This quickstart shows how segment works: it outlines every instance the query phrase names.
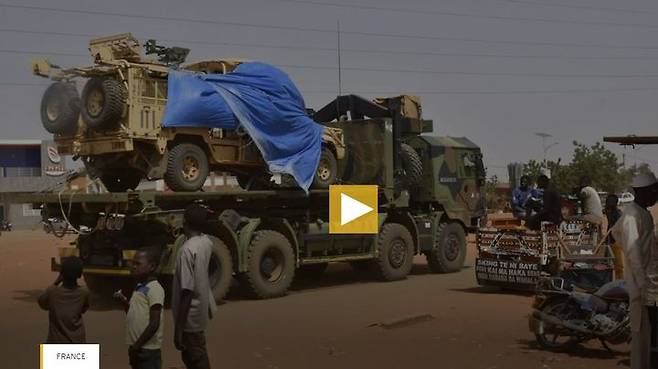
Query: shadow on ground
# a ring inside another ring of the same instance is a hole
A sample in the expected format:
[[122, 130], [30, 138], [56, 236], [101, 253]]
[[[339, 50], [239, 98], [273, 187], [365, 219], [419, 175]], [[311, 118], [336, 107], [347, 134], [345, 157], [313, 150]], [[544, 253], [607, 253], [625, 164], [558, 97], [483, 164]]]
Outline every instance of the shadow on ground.
[[450, 291], [460, 292], [464, 293], [481, 294], [494, 294], [526, 296], [533, 296], [535, 291], [523, 290], [516, 290], [508, 288], [497, 287], [493, 286], [478, 286], [476, 287], [472, 287], [460, 289], [450, 289]]
[[45, 291], [43, 290], [38, 290], [34, 289], [36, 290], [14, 290], [13, 292], [14, 294], [13, 299], [18, 301], [34, 303], [36, 304], [40, 295]]
[[612, 351], [607, 350], [595, 340], [589, 341], [588, 346], [582, 344], [578, 344], [568, 351], [549, 351], [543, 348], [534, 340], [521, 339], [517, 341], [521, 349], [524, 349], [548, 354], [563, 355], [574, 357], [592, 359], [599, 359], [608, 360], [616, 358], [621, 358], [618, 363], [618, 365], [629, 365], [628, 352], [616, 350], [617, 347], [612, 347]]

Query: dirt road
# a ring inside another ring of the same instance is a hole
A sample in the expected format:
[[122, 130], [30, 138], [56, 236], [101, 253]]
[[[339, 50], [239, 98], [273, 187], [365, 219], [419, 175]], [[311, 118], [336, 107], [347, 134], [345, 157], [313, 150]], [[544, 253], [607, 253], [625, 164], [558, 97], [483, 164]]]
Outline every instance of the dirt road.
[[[445, 275], [430, 275], [422, 258], [417, 259], [412, 275], [405, 281], [390, 283], [376, 282], [342, 264], [332, 265], [324, 276], [318, 279], [297, 281], [288, 297], [263, 301], [246, 300], [233, 293], [212, 322], [207, 336], [211, 361], [215, 368], [275, 369], [340, 368], [434, 368], [449, 369], [616, 368], [628, 366], [627, 346], [614, 347], [621, 353], [610, 355], [596, 343], [589, 344], [572, 354], [553, 354], [538, 350], [527, 327], [531, 296], [481, 288], [476, 285], [472, 267], [474, 254], [471, 246], [466, 268], [460, 273]], [[36, 303], [37, 296], [57, 276], [49, 271], [49, 258], [55, 254], [57, 243], [66, 243], [38, 231], [16, 231], [0, 235], [0, 356], [3, 368], [22, 369], [38, 369], [38, 345], [47, 334], [47, 314], [39, 309]], [[128, 368], [126, 348], [124, 344], [123, 311], [106, 306], [95, 306], [85, 317], [88, 341], [101, 343], [103, 369]], [[167, 311], [163, 368], [184, 368], [173, 346], [171, 312]], [[378, 324], [396, 322], [412, 316], [426, 316], [413, 324], [384, 328]]]

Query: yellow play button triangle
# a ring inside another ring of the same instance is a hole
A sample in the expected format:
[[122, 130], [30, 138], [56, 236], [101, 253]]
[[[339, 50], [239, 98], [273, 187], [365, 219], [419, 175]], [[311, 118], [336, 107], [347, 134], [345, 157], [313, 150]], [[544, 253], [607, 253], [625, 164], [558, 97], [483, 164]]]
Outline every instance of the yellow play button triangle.
[[340, 224], [342, 226], [374, 210], [373, 208], [341, 192], [341, 205], [341, 219]]

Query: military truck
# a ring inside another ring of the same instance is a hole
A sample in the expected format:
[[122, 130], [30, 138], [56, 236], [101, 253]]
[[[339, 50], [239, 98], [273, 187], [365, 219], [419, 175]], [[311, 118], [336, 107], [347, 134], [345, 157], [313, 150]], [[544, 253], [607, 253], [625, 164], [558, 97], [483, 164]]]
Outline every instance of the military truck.
[[[160, 248], [162, 256], [159, 272], [164, 280], [174, 272], [175, 257], [185, 238], [181, 233], [183, 210], [192, 202], [205, 204], [211, 214], [207, 231], [214, 243], [210, 269], [210, 277], [215, 298], [224, 297], [234, 277], [256, 298], [270, 298], [284, 295], [297, 273], [320, 275], [330, 262], [349, 262], [357, 269], [369, 270], [384, 281], [404, 279], [411, 270], [413, 255], [424, 254], [430, 269], [436, 273], [457, 272], [463, 267], [466, 254], [466, 234], [476, 229], [485, 212], [481, 190], [485, 177], [480, 148], [467, 139], [431, 136], [433, 122], [390, 112], [408, 109], [414, 101], [404, 97], [384, 102], [388, 107], [355, 96], [340, 96], [314, 114], [315, 120], [343, 131], [347, 154], [339, 169], [343, 182], [378, 185], [377, 230], [376, 234], [330, 234], [329, 190], [311, 190], [308, 195], [296, 187], [262, 191], [182, 192], [139, 192], [88, 194], [75, 193], [37, 194], [14, 198], [20, 202], [31, 202], [41, 207], [44, 220], [58, 218], [81, 231], [73, 246], [59, 248], [59, 256], [78, 255], [84, 260], [84, 276], [91, 290], [101, 294], [111, 292], [110, 281], [124, 278], [130, 273], [127, 264], [137, 248], [147, 246]], [[59, 260], [53, 257], [52, 270], [58, 270]]]
[[[89, 48], [94, 64], [90, 66], [62, 69], [45, 60], [33, 61], [33, 74], [55, 80], [44, 93], [41, 103], [41, 118], [44, 128], [53, 135], [60, 153], [82, 160], [90, 175], [101, 180], [110, 192], [119, 192], [136, 188], [142, 179], [163, 179], [173, 191], [196, 191], [202, 187], [210, 171], [228, 172], [236, 175], [240, 185], [246, 188], [266, 187], [271, 177], [259, 151], [248, 135], [239, 130], [196, 128], [165, 128], [161, 126], [164, 111], [167, 101], [167, 77], [171, 67], [199, 73], [229, 73], [239, 65], [242, 61], [213, 59], [183, 64], [189, 50], [177, 47], [165, 48], [150, 40], [144, 46], [147, 54], [157, 54], [158, 60], [149, 59], [142, 55], [140, 43], [130, 33], [90, 40]], [[327, 188], [336, 175], [330, 171], [344, 155], [341, 130], [324, 128], [322, 158], [313, 183], [314, 188]], [[82, 93], [78, 93], [75, 80], [86, 79]]]

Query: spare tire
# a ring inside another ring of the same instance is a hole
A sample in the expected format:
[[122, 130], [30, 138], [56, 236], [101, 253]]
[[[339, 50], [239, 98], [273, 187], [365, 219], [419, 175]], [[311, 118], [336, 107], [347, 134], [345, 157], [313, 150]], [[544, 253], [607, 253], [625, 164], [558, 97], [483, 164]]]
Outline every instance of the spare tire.
[[82, 105], [81, 114], [84, 121], [89, 128], [96, 130], [109, 129], [114, 128], [123, 115], [127, 94], [127, 90], [123, 83], [115, 79], [103, 78], [91, 78], [86, 84], [82, 93]]
[[400, 145], [400, 153], [402, 168], [404, 171], [404, 175], [401, 180], [401, 184], [408, 188], [417, 186], [421, 183], [423, 174], [423, 164], [419, 155], [410, 145], [404, 143]]
[[40, 112], [42, 124], [49, 133], [56, 134], [74, 134], [77, 128], [78, 119], [80, 112], [80, 99], [76, 88], [73, 83], [57, 82], [50, 85], [46, 90], [42, 98]]

